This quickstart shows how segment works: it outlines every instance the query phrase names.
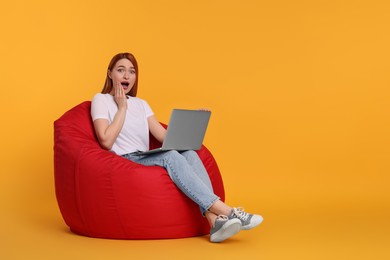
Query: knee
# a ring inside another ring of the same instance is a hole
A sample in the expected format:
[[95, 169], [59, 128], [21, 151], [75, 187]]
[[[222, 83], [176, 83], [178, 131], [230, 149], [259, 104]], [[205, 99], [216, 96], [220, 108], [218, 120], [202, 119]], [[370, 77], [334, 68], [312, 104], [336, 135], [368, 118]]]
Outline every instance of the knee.
[[191, 161], [198, 160], [200, 159], [197, 153], [193, 150], [187, 150], [189, 151], [182, 152], [182, 154], [187, 160]]
[[196, 152], [193, 150], [188, 150], [181, 153], [183, 154], [181, 155], [191, 157], [196, 157], [198, 156]]
[[171, 150], [169, 151], [168, 151], [164, 153], [164, 157], [167, 159], [175, 159], [181, 156], [179, 152], [175, 150]]

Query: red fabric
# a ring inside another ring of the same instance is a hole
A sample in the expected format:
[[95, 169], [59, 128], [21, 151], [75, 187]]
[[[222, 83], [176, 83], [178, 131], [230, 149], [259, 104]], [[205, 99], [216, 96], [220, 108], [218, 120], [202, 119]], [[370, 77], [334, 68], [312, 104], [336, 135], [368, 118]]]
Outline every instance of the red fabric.
[[[94, 131], [90, 115], [90, 101], [86, 101], [71, 109], [54, 122], [54, 158], [55, 188], [58, 204], [62, 215], [66, 223], [73, 232], [90, 237], [124, 239], [143, 239], [178, 238], [204, 235], [209, 232], [209, 227], [206, 219], [201, 216], [198, 206], [183, 194], [170, 179], [165, 169], [155, 166], [144, 166], [125, 159], [101, 148], [98, 143]], [[198, 153], [208, 172], [215, 192], [223, 201], [225, 197], [223, 183], [217, 164], [212, 155], [206, 147], [202, 146]], [[159, 143], [151, 137], [151, 148], [158, 147]]]

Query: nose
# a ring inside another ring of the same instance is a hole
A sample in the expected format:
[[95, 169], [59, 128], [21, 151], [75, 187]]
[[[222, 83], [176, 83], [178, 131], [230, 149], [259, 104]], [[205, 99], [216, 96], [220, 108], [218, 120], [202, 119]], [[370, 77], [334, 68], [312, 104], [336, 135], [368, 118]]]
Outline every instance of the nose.
[[124, 74], [124, 78], [127, 79], [129, 79], [129, 72], [125, 72]]

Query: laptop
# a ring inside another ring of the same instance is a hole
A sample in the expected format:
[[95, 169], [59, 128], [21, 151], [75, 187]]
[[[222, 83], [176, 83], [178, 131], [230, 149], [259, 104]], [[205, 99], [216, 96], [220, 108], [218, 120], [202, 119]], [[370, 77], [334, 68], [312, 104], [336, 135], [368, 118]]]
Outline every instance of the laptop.
[[210, 111], [194, 110], [177, 109], [173, 109], [168, 126], [166, 135], [161, 148], [145, 151], [138, 151], [131, 154], [138, 155], [145, 155], [157, 153], [172, 150], [182, 151], [191, 150], [198, 150], [201, 148], [211, 113]]

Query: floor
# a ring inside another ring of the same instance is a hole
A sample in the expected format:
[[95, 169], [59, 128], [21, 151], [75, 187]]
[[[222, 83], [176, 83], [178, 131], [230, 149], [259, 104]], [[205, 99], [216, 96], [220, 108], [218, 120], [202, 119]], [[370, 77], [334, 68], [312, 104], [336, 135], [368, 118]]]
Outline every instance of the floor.
[[0, 259], [151, 259], [377, 259], [390, 259], [390, 214], [388, 205], [373, 204], [361, 206], [356, 203], [333, 203], [332, 205], [306, 204], [290, 206], [286, 205], [258, 205], [254, 203], [247, 205], [252, 211], [261, 213], [265, 219], [262, 225], [250, 231], [243, 231], [232, 238], [220, 244], [210, 243], [207, 236], [182, 239], [133, 241], [96, 239], [76, 235], [70, 232], [63, 222], [60, 214], [55, 203], [52, 199], [47, 199], [33, 209], [24, 212], [15, 205], [8, 205], [8, 215], [2, 212], [1, 231], [1, 242]]

